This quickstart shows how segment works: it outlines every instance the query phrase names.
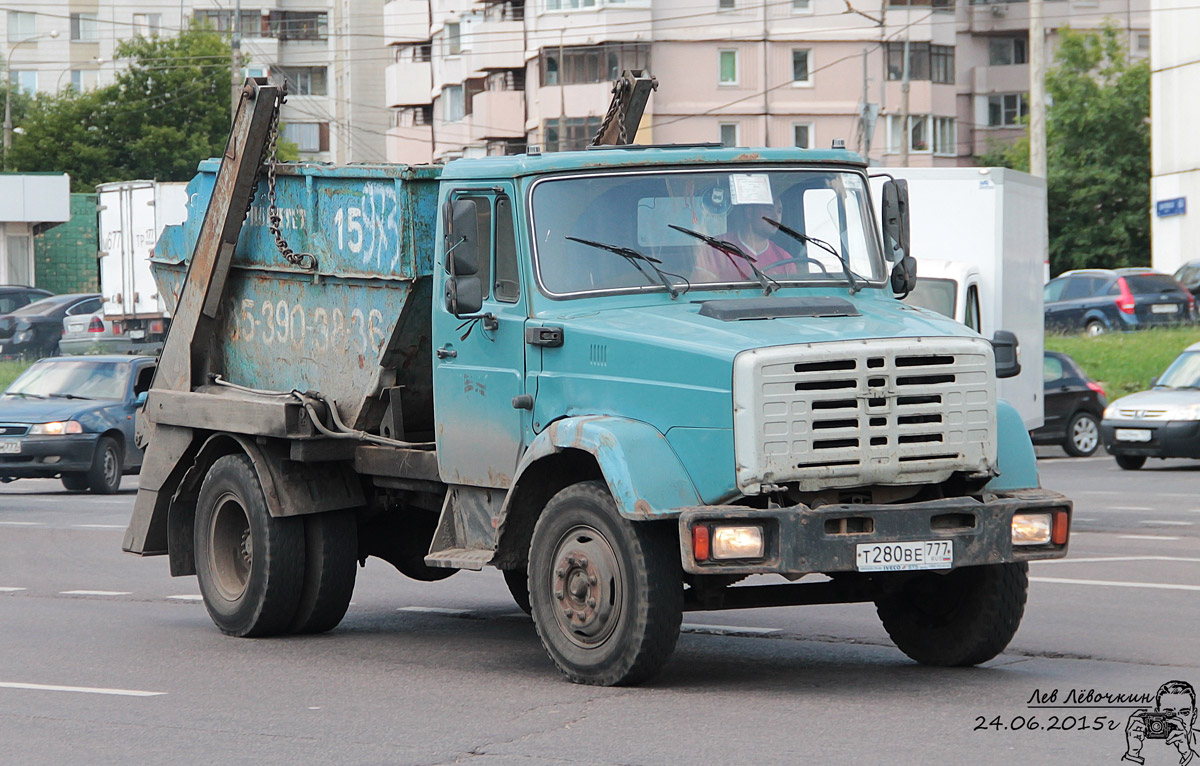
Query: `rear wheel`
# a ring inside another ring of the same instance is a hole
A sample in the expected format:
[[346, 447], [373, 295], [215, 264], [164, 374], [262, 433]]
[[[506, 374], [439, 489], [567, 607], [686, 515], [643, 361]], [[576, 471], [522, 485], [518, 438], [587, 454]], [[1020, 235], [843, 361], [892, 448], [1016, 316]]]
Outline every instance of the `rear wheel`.
[[86, 475], [87, 486], [93, 493], [102, 494], [111, 494], [118, 491], [122, 474], [122, 450], [120, 444], [110, 436], [101, 436], [97, 441], [92, 464]]
[[1063, 445], [1064, 450], [1070, 455], [1080, 457], [1092, 456], [1097, 450], [1100, 444], [1099, 425], [1094, 415], [1088, 412], [1079, 412], [1074, 415], [1068, 425]]
[[1114, 455], [1115, 459], [1119, 467], [1125, 470], [1137, 470], [1143, 467], [1147, 459], [1144, 455]]
[[945, 574], [926, 572], [906, 578], [895, 590], [876, 600], [877, 612], [886, 630], [898, 648], [915, 661], [932, 666], [969, 666], [988, 661], [1003, 651], [1015, 634], [1023, 614], [1028, 584], [1027, 563], [1011, 563], [961, 568]]
[[303, 588], [290, 629], [291, 633], [308, 634], [325, 632], [337, 626], [345, 615], [351, 599], [355, 582], [358, 550], [357, 535], [357, 522], [353, 511], [345, 510], [303, 516], [305, 544], [305, 571]]
[[204, 479], [198, 498], [194, 526], [194, 542], [197, 576], [204, 603], [214, 623], [225, 633], [241, 637], [256, 637], [276, 635], [288, 631], [296, 614], [305, 582], [305, 533], [303, 517], [274, 518], [269, 515], [257, 476], [249, 459], [243, 454], [224, 456], [215, 462]]
[[577, 483], [557, 493], [547, 504], [534, 529], [529, 556], [530, 601], [535, 625], [544, 647], [559, 669], [575, 683], [599, 685], [637, 684], [657, 674], [672, 652], [678, 637], [683, 611], [683, 590], [676, 540], [664, 529], [622, 519], [606, 486], [599, 481]]
[[70, 473], [64, 474], [60, 477], [63, 486], [70, 491], [86, 491], [89, 487], [87, 474], [81, 473]]
[[1105, 324], [1098, 320], [1091, 320], [1086, 324], [1085, 331], [1088, 336], [1094, 337], [1103, 334], [1107, 332], [1107, 328]]

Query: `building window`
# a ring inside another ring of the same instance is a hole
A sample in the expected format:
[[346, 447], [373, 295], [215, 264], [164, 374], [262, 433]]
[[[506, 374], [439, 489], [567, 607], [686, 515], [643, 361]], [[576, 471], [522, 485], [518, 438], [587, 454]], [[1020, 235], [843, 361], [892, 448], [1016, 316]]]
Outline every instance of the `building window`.
[[559, 48], [555, 47], [544, 47], [541, 52], [541, 68], [542, 86], [562, 84], [566, 85], [610, 82], [620, 76], [621, 71], [628, 69], [649, 69], [649, 45], [642, 43], [610, 43], [602, 45]]
[[988, 96], [988, 127], [1013, 127], [1023, 125], [1022, 119], [1028, 115], [1028, 96], [1023, 93], [1014, 93], [1010, 94], [1000, 94]]
[[465, 107], [463, 95], [463, 89], [461, 85], [449, 85], [444, 88], [442, 92], [443, 114], [443, 120], [447, 122], [454, 122], [461, 121], [465, 116]]
[[284, 123], [281, 131], [283, 138], [296, 144], [300, 152], [306, 152], [310, 153], [328, 151], [329, 147], [329, 134], [328, 123]]
[[810, 57], [811, 51], [806, 49], [792, 49], [793, 83], [799, 85], [807, 85], [811, 84], [810, 75]]
[[327, 68], [322, 66], [316, 67], [275, 67], [274, 72], [277, 80], [287, 81], [289, 95], [298, 96], [323, 96], [328, 94], [327, 81]]
[[953, 156], [957, 155], [956, 119], [944, 117], [934, 117], [934, 143], [933, 150], [935, 154]]
[[[581, 8], [590, 8], [596, 6], [596, 0], [547, 0], [546, 11], [575, 10]], [[613, 2], [613, 0], [608, 1]]]
[[135, 34], [143, 36], [152, 36], [160, 34], [162, 30], [162, 13], [134, 13], [133, 18], [134, 28]]
[[793, 124], [793, 143], [795, 147], [805, 149], [813, 148], [812, 140], [813, 130], [811, 123]]
[[718, 10], [734, 10], [736, 6], [735, 5], [735, 0], [718, 0]]
[[[195, 10], [194, 19], [199, 22], [212, 26], [216, 31], [228, 33], [232, 31], [232, 22], [235, 12], [228, 10]], [[251, 37], [260, 37], [265, 35], [270, 28], [264, 26], [265, 19], [259, 10], [243, 10], [239, 17], [238, 31], [242, 36]], [[161, 25], [161, 14], [153, 14], [159, 15]]]
[[738, 82], [737, 62], [738, 64], [738, 52], [735, 50], [721, 50], [719, 53], [719, 84], [724, 85], [736, 85]]
[[[930, 7], [934, 10], [939, 11], [952, 11], [955, 6], [955, 0], [889, 0], [887, 4], [890, 7]], [[972, 3], [981, 2], [995, 2], [998, 0], [972, 0]], [[1006, 2], [1009, 0], [1001, 0]]]
[[32, 37], [37, 34], [37, 14], [28, 12], [8, 11], [7, 20], [7, 36], [9, 42], [18, 42]]
[[433, 108], [431, 104], [417, 107], [412, 110], [413, 114], [413, 124], [424, 126], [433, 124]]
[[81, 92], [83, 89], [83, 74], [82, 70], [73, 69], [71, 72], [71, 87], [77, 92]]
[[444, 27], [444, 33], [448, 52], [447, 55], [459, 55], [462, 51], [460, 31], [460, 23], [446, 23]]
[[282, 40], [323, 40], [327, 38], [328, 32], [328, 14], [324, 12], [302, 11], [271, 11], [268, 17], [268, 27], [270, 36]]
[[567, 118], [564, 125], [560, 126], [560, 120], [556, 119], [546, 120], [543, 127], [543, 134], [544, 152], [581, 150], [586, 148], [599, 130], [601, 121], [600, 117], [588, 117], [586, 118]]
[[[928, 43], [909, 43], [909, 79], [913, 81], [930, 80], [935, 83], [950, 84], [955, 83], [955, 55], [953, 46], [932, 45]], [[903, 80], [904, 52], [905, 43], [888, 43], [888, 79], [894, 81]]]
[[12, 70], [11, 75], [17, 91], [30, 95], [37, 93], [37, 70]]
[[812, 9], [811, 0], [792, 0], [791, 5], [792, 13], [811, 13]]
[[1150, 34], [1136, 34], [1136, 51], [1140, 53], [1145, 53], [1149, 51], [1150, 47]]
[[70, 41], [75, 42], [98, 42], [98, 15], [94, 13], [70, 13]]
[[719, 140], [722, 146], [727, 147], [734, 147], [739, 145], [739, 125], [736, 123], [719, 123]]
[[1023, 38], [993, 38], [988, 41], [989, 65], [998, 66], [1027, 64], [1027, 40]]

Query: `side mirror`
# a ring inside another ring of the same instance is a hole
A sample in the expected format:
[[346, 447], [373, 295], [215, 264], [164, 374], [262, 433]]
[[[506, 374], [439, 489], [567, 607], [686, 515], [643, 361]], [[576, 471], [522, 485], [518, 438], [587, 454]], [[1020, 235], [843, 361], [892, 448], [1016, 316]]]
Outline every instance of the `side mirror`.
[[483, 303], [483, 289], [480, 277], [473, 275], [467, 276], [448, 276], [445, 282], [445, 305], [448, 312], [457, 317], [462, 317], [476, 314], [481, 311]]
[[903, 299], [915, 288], [917, 280], [917, 262], [912, 256], [904, 255], [894, 267], [890, 277], [892, 289], [898, 298]]
[[470, 276], [478, 273], [478, 247], [479, 243], [477, 206], [475, 201], [470, 199], [458, 199], [451, 204], [446, 241], [446, 254], [448, 261], [447, 265], [452, 276]]
[[134, 401], [134, 407], [138, 409], [142, 408], [145, 404], [147, 400], [148, 396], [148, 392], [144, 391], [137, 394]]
[[890, 262], [896, 262], [909, 255], [910, 245], [909, 195], [906, 179], [894, 179], [885, 182], [882, 191], [882, 207], [884, 250], [885, 258]]
[[1017, 337], [1013, 332], [998, 330], [995, 334], [991, 342], [994, 350], [997, 378], [1009, 378], [1017, 376], [1021, 371], [1019, 356], [1019, 345]]

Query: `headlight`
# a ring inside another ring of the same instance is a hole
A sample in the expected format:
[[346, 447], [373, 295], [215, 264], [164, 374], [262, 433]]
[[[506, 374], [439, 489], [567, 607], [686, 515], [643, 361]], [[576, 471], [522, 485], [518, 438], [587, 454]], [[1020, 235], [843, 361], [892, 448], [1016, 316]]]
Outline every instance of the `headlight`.
[[1191, 421], [1200, 420], [1200, 404], [1192, 404], [1188, 405], [1179, 405], [1166, 407], [1161, 419], [1180, 421]]
[[46, 423], [33, 425], [29, 430], [29, 434], [34, 435], [48, 435], [79, 434], [83, 432], [81, 424], [75, 421], [57, 421]]
[[26, 331], [18, 333], [14, 336], [14, 341], [19, 343], [29, 341], [33, 336], [32, 331]]
[[1118, 409], [1116, 403], [1114, 403], [1107, 406], [1104, 411], [1102, 417], [1105, 419], [1111, 419], [1115, 417], [1118, 413]]
[[765, 548], [762, 528], [758, 526], [716, 526], [712, 532], [712, 542], [711, 547], [713, 559], [754, 559], [763, 557]]
[[1032, 513], [1013, 515], [1011, 536], [1013, 545], [1036, 545], [1045, 544], [1051, 542], [1052, 524], [1052, 517], [1050, 513]]

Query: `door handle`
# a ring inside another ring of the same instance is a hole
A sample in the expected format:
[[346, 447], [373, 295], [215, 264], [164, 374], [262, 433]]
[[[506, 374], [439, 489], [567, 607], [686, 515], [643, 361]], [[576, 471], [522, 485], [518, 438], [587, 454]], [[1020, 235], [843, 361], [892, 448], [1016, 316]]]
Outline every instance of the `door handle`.
[[546, 347], [560, 347], [563, 343], [563, 329], [560, 327], [545, 326], [541, 327], [527, 327], [525, 331], [525, 339], [527, 344]]
[[457, 356], [457, 351], [449, 346], [446, 346], [436, 349], [436, 355], [439, 359], [456, 358]]

